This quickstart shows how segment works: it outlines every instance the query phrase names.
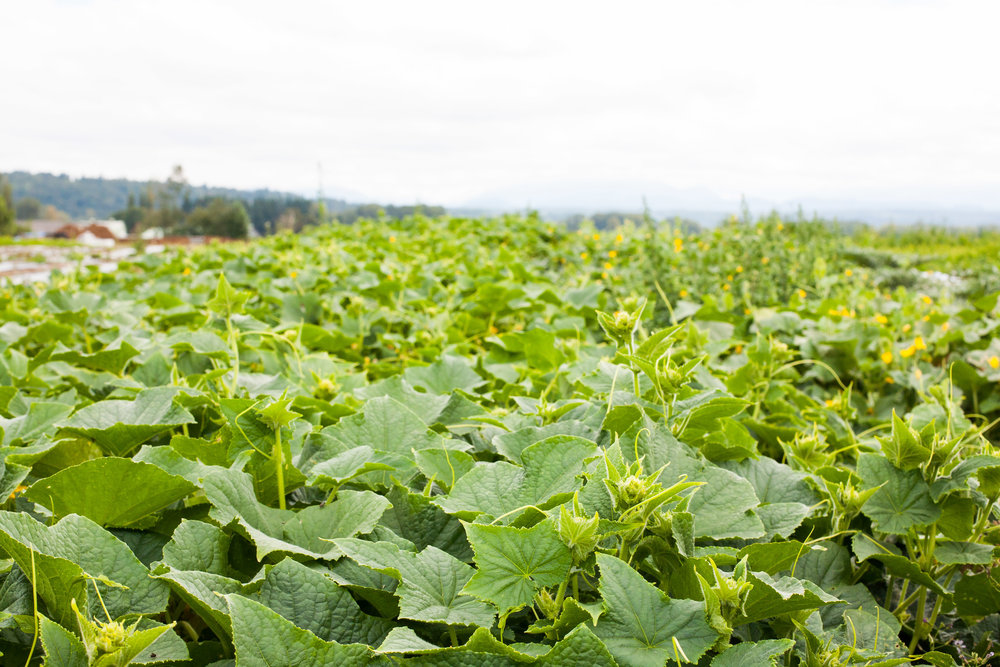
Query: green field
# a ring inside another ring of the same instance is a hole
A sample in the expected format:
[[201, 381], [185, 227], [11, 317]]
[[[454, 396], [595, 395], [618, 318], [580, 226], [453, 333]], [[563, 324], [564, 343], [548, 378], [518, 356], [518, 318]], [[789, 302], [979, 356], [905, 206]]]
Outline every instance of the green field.
[[735, 221], [696, 235], [649, 221], [599, 231], [513, 216], [495, 220], [415, 218], [359, 222], [240, 243], [137, 256], [112, 273], [54, 274], [50, 283], [0, 287], [0, 423], [3, 452], [0, 487], [0, 645], [4, 665], [549, 665], [985, 665], [1000, 641], [1000, 458], [994, 426], [1000, 419], [1000, 234], [842, 231], [820, 222]]

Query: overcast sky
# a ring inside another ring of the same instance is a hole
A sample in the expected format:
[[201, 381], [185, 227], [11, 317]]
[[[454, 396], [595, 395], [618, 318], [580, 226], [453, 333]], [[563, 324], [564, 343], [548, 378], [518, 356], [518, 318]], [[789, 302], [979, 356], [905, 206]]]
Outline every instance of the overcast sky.
[[326, 193], [383, 201], [458, 204], [482, 199], [486, 193], [527, 191], [558, 184], [637, 183], [704, 189], [725, 197], [754, 196], [786, 201], [806, 196], [1000, 206], [1000, 56], [997, 51], [998, 3], [946, 1], [778, 2], [503, 2], [255, 2], [96, 0], [3, 2], [0, 47], [0, 172], [20, 169], [94, 176], [164, 179], [174, 164], [182, 164], [191, 183], [315, 192], [321, 162]]

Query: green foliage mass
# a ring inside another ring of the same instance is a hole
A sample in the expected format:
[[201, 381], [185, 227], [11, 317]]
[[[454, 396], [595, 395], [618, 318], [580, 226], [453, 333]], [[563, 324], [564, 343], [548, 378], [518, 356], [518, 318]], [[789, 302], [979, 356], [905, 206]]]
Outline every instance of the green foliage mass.
[[17, 216], [13, 196], [13, 190], [8, 180], [0, 175], [0, 236], [12, 236], [17, 230], [16, 222]]
[[239, 202], [227, 202], [223, 199], [217, 197], [205, 206], [195, 208], [187, 217], [180, 230], [189, 234], [217, 236], [238, 239], [247, 237], [250, 229], [250, 219], [245, 207]]
[[417, 216], [325, 226], [245, 244], [221, 244], [132, 258], [112, 273], [55, 274], [50, 282], [0, 287], [0, 642], [3, 664], [96, 665], [679, 665], [989, 665], [1000, 626], [1000, 460], [994, 426], [1000, 415], [1000, 293], [984, 289], [997, 274], [985, 256], [940, 275], [918, 271], [913, 254], [877, 255], [817, 222], [733, 221], [707, 232], [648, 221], [600, 231], [585, 221], [573, 230], [529, 216], [481, 220]]

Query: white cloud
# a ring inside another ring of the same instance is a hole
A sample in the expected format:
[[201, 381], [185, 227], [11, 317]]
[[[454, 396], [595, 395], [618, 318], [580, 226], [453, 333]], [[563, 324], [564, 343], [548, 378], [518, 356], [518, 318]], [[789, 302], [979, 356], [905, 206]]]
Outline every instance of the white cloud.
[[1000, 81], [994, 73], [993, 30], [1000, 13], [994, 2], [711, 2], [641, 3], [519, 2], [491, 5], [463, 2], [145, 2], [102, 0], [69, 3], [39, 0], [7, 6], [0, 70], [7, 100], [0, 106], [0, 170], [22, 169], [162, 179], [179, 162], [193, 182], [309, 191], [316, 182], [316, 162], [322, 162], [327, 189], [346, 188], [384, 200], [459, 203], [480, 193], [527, 183], [605, 180], [658, 182], [677, 187], [705, 187], [731, 197], [743, 192], [782, 200], [804, 195], [966, 198], [970, 204], [1000, 204], [1000, 119]]

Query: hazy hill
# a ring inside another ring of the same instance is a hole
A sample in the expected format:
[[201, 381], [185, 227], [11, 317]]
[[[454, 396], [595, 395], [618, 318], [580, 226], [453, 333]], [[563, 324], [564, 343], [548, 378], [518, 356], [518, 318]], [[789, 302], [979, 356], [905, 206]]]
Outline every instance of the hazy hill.
[[[15, 200], [34, 197], [44, 205], [52, 205], [75, 218], [95, 217], [104, 218], [125, 208], [130, 194], [137, 196], [151, 187], [156, 190], [164, 186], [165, 182], [99, 178], [72, 178], [64, 174], [34, 173], [17, 171], [6, 174], [11, 184]], [[194, 201], [217, 197], [248, 202], [258, 199], [301, 199], [300, 195], [266, 189], [244, 190], [229, 188], [202, 186], [187, 186], [189, 198]], [[346, 201], [335, 199], [326, 199], [327, 209], [332, 213], [350, 208]]]

